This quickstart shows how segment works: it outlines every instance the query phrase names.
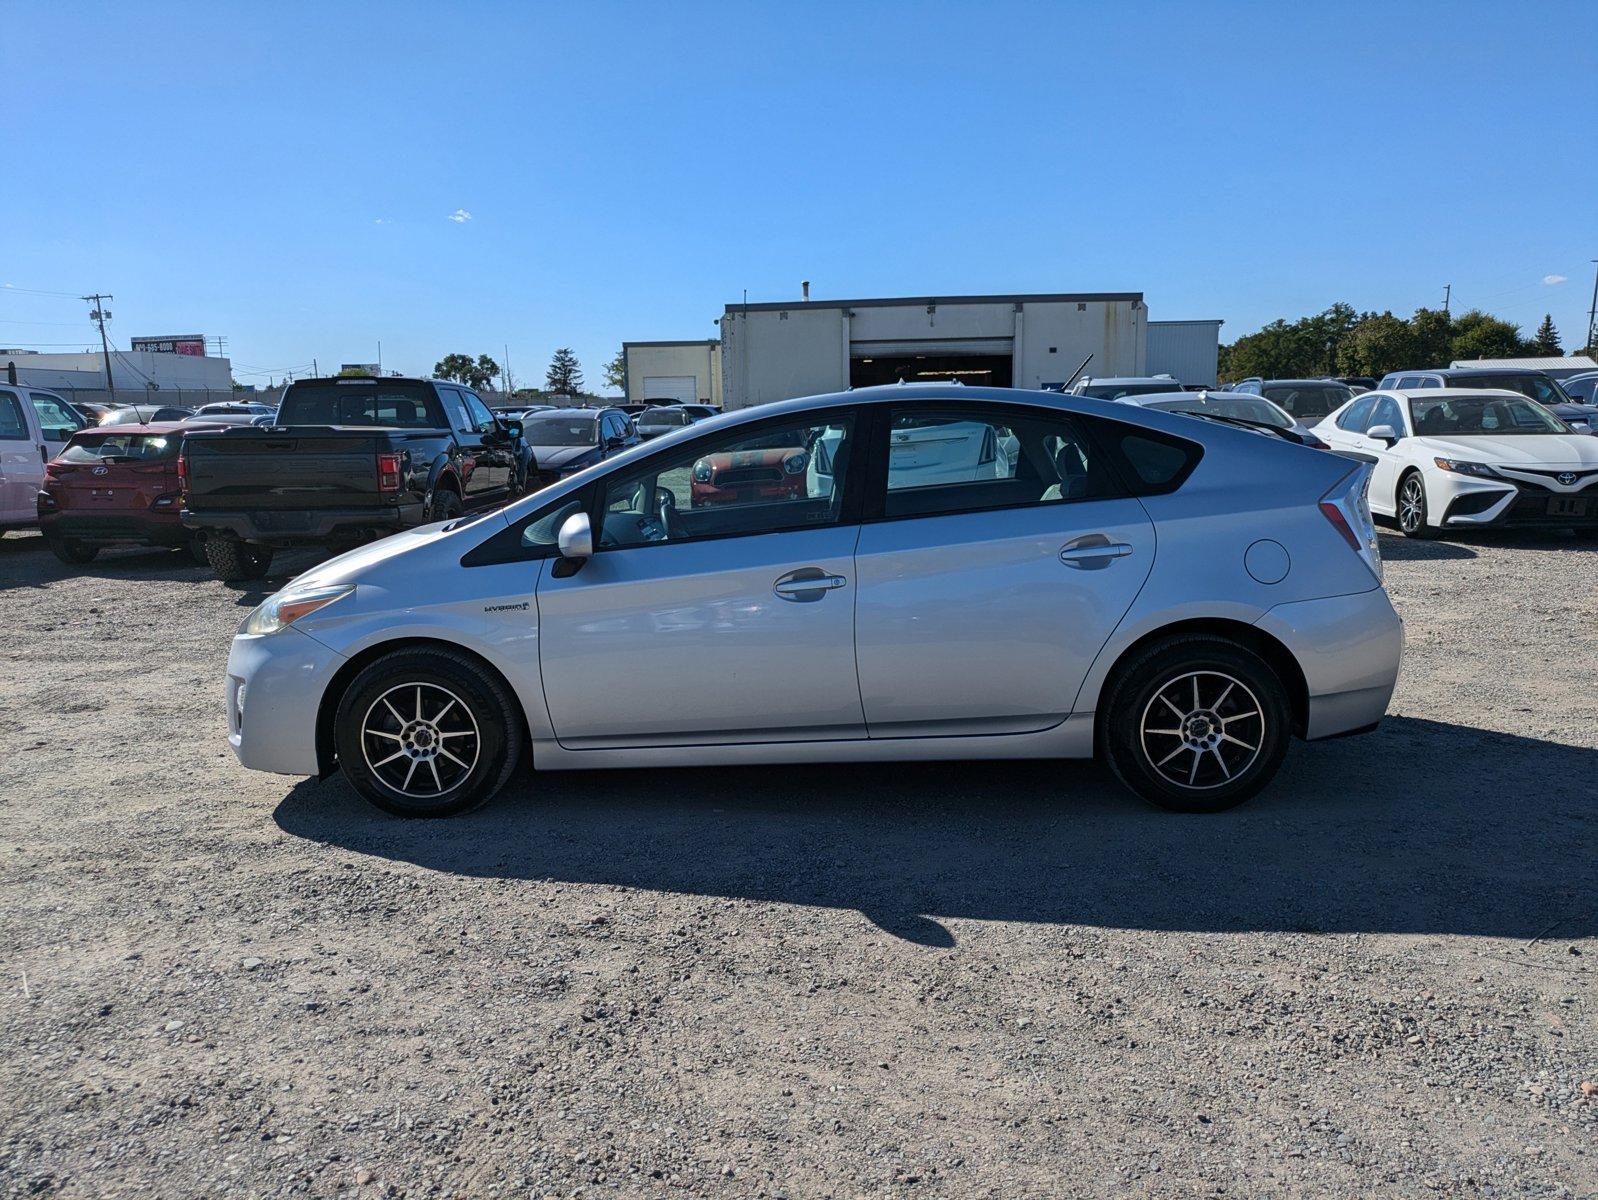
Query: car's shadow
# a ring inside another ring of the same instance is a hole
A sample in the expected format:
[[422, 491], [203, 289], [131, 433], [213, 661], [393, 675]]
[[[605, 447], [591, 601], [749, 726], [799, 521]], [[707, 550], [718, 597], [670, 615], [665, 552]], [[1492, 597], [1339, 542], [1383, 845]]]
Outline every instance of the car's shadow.
[[523, 775], [483, 811], [448, 821], [392, 819], [365, 805], [341, 779], [298, 784], [276, 809], [275, 820], [288, 834], [374, 856], [468, 876], [580, 882], [858, 910], [882, 929], [927, 946], [953, 946], [955, 937], [939, 918], [1015, 921], [1165, 930], [1449, 933], [1525, 938], [1598, 934], [1591, 872], [1598, 855], [1598, 750], [1415, 719], [1391, 718], [1372, 736], [1294, 748], [1281, 776], [1261, 797], [1231, 812], [1207, 816], [1174, 815], [1146, 807], [1093, 763], [1034, 762], [562, 772]]
[[1393, 561], [1414, 561], [1471, 559], [1479, 556], [1478, 546], [1545, 552], [1583, 553], [1598, 550], [1598, 540], [1579, 537], [1572, 531], [1548, 530], [1511, 530], [1449, 531], [1445, 539], [1412, 539], [1404, 537], [1391, 527], [1378, 526], [1382, 559]]

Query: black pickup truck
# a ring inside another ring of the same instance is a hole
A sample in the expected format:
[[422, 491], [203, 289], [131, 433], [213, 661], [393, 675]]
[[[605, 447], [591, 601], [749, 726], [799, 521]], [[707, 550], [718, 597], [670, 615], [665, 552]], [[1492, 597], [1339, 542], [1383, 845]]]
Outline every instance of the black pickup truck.
[[537, 471], [518, 421], [495, 417], [469, 388], [443, 381], [399, 378], [343, 377], [296, 381], [286, 391], [273, 426], [197, 431], [186, 435], [178, 464], [183, 486], [182, 522], [201, 538], [210, 567], [222, 580], [255, 579], [266, 574], [275, 548], [317, 544], [346, 549], [374, 537], [504, 503], [522, 494]]

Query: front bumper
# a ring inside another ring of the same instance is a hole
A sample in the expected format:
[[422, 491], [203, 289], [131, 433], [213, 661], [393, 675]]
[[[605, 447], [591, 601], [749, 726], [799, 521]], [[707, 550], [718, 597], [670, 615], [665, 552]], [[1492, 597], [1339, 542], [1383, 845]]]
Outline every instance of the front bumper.
[[300, 776], [316, 776], [319, 772], [316, 742], [317, 716], [326, 687], [346, 658], [291, 626], [271, 635], [240, 634], [234, 638], [227, 665], [226, 696], [229, 742], [241, 764], [250, 769]]
[[1306, 678], [1308, 704], [1304, 736], [1308, 741], [1368, 729], [1381, 720], [1397, 681], [1403, 650], [1403, 624], [1382, 587], [1363, 593], [1279, 605], [1267, 611], [1256, 624], [1288, 647]]
[[378, 508], [199, 512], [183, 509], [182, 524], [192, 531], [231, 534], [249, 542], [278, 546], [326, 543], [366, 534], [385, 535], [424, 523], [423, 503], [419, 501]]

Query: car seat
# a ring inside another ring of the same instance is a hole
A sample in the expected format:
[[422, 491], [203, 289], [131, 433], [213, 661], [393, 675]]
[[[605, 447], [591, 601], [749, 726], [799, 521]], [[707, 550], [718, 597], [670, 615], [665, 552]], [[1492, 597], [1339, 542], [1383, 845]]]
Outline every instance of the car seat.
[[1059, 481], [1046, 489], [1041, 497], [1043, 501], [1080, 499], [1088, 494], [1088, 475], [1080, 454], [1074, 442], [1064, 441], [1054, 456], [1054, 465]]

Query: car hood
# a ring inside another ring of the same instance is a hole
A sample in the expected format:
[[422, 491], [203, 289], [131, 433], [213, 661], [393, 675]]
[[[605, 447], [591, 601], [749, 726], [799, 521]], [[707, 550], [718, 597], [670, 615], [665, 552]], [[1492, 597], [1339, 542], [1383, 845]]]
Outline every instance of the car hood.
[[533, 444], [531, 448], [538, 467], [546, 469], [560, 469], [586, 456], [595, 454], [598, 448], [592, 445], [578, 446], [537, 445]]
[[481, 539], [470, 532], [486, 535], [505, 524], [504, 510], [492, 510], [487, 512], [413, 528], [374, 541], [323, 562], [293, 580], [289, 586], [295, 589], [345, 583], [363, 583], [385, 574], [385, 568], [394, 560], [404, 556], [419, 554], [445, 540], [461, 535], [471, 538], [474, 543]]
[[1535, 468], [1598, 468], [1598, 439], [1582, 433], [1553, 435], [1471, 436], [1452, 438], [1430, 436], [1418, 438], [1428, 455], [1499, 465]]

